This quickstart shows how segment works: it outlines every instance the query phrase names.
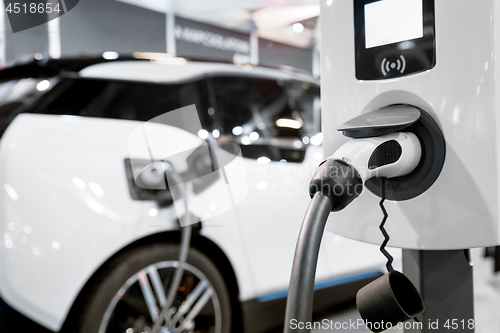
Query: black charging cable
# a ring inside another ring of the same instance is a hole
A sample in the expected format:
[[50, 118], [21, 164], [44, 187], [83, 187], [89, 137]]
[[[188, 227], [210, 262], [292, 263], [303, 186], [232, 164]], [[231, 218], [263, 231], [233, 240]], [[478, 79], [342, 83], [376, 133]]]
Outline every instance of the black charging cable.
[[384, 227], [387, 219], [388, 218], [388, 214], [384, 206], [384, 202], [386, 198], [385, 193], [385, 177], [380, 178], [381, 184], [382, 196], [379, 205], [383, 213], [383, 218], [379, 228], [384, 236], [384, 240], [380, 247], [380, 250], [384, 255], [387, 259], [386, 267], [389, 272], [395, 271], [392, 266], [393, 258], [390, 254], [385, 248], [389, 241], [390, 237]]
[[312, 321], [314, 283], [317, 263], [321, 241], [327, 220], [331, 211], [338, 211], [344, 208], [361, 193], [363, 187], [361, 178], [356, 170], [351, 166], [343, 161], [335, 159], [327, 159], [320, 164], [309, 185], [309, 192], [312, 199], [305, 215], [299, 235], [295, 252], [287, 301], [284, 333], [310, 332], [304, 324]]
[[[308, 208], [300, 231], [292, 268], [291, 279], [289, 289], [289, 294], [287, 300], [287, 308], [285, 322], [285, 332], [305, 332], [307, 331], [298, 329], [292, 330], [290, 327], [292, 322], [303, 323], [311, 321], [313, 302], [313, 295], [315, 275], [319, 250], [326, 222], [332, 208], [332, 204], [329, 198], [318, 191], [314, 196]], [[303, 274], [299, 269], [309, 273]]]

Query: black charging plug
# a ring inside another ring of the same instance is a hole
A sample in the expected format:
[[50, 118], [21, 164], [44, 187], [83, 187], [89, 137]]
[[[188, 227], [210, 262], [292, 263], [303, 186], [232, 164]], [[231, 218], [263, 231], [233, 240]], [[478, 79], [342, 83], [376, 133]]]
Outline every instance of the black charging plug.
[[309, 185], [309, 193], [312, 199], [316, 193], [320, 192], [330, 200], [332, 205], [331, 211], [339, 211], [343, 209], [355, 199], [359, 196], [363, 188], [363, 184], [362, 179], [358, 172], [355, 168], [341, 160], [329, 158], [322, 162], [317, 169]]

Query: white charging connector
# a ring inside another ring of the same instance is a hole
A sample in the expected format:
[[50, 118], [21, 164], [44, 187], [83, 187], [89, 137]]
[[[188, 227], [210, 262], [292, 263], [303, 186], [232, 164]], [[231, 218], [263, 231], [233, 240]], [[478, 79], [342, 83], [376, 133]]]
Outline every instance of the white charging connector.
[[363, 184], [367, 180], [374, 177], [381, 177], [392, 178], [406, 175], [412, 172], [417, 166], [421, 159], [422, 151], [420, 142], [415, 134], [408, 132], [398, 132], [376, 137], [357, 139], [351, 139], [339, 148], [330, 158], [341, 160], [355, 168], [362, 179]]

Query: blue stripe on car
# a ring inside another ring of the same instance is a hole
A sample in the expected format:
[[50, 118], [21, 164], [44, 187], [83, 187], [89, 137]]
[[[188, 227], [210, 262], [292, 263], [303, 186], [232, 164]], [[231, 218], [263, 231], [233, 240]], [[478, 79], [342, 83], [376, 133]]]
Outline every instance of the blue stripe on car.
[[[344, 284], [368, 278], [378, 276], [382, 274], [379, 270], [373, 270], [371, 271], [363, 272], [336, 278], [316, 283], [313, 290], [318, 290], [326, 288]], [[264, 302], [286, 297], [288, 293], [288, 289], [283, 291], [275, 292], [263, 295], [256, 299], [260, 302]]]

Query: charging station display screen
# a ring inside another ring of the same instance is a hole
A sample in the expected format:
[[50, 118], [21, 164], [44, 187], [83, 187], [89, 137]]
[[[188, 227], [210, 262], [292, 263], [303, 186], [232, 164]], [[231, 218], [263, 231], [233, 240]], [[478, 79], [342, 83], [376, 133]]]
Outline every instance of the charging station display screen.
[[355, 69], [355, 75], [358, 80], [380, 80], [401, 77], [423, 72], [434, 68], [436, 61], [436, 52], [434, 0], [352, 0], [354, 5]]
[[365, 38], [366, 48], [370, 48], [423, 37], [423, 7], [422, 0], [383, 0], [365, 5]]

